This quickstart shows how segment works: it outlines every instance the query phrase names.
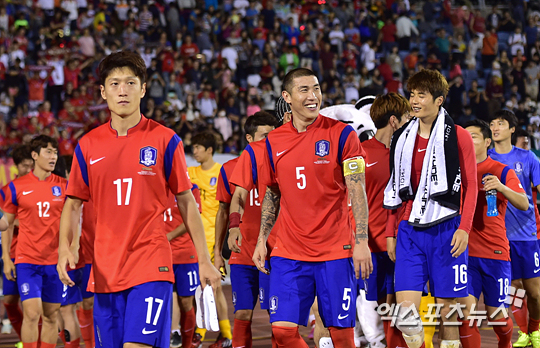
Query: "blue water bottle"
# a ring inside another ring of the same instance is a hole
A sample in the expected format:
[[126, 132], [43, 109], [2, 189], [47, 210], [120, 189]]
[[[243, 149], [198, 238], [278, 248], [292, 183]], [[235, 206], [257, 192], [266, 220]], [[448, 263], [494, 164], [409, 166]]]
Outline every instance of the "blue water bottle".
[[486, 191], [487, 209], [487, 216], [490, 217], [498, 216], [499, 215], [497, 207], [497, 191], [493, 189], [492, 190]]

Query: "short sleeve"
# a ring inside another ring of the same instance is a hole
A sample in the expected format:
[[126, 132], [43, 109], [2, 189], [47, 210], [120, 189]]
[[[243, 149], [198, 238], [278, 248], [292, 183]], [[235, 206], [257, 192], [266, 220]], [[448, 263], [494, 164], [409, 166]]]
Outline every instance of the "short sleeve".
[[0, 208], [4, 209], [5, 199], [6, 201], [6, 196], [5, 189], [7, 188], [6, 186], [1, 189], [0, 190]]
[[539, 185], [540, 185], [540, 161], [532, 151], [529, 151], [530, 172], [530, 176], [532, 183], [535, 187]]
[[277, 186], [277, 182], [275, 173], [275, 169], [274, 160], [272, 152], [272, 145], [268, 136], [265, 141], [266, 143], [266, 151], [264, 151], [264, 155], [262, 159], [262, 162], [259, 167], [261, 169], [258, 173], [258, 179], [262, 185], [269, 186], [269, 187], [273, 186]]
[[195, 184], [194, 183], [191, 189], [193, 195], [197, 204], [197, 206], [200, 214], [201, 213], [202, 213], [201, 199], [200, 195], [200, 191], [199, 187]]
[[338, 157], [339, 163], [343, 163], [346, 160], [360, 156], [365, 158], [366, 154], [354, 129], [350, 126], [346, 126], [341, 132], [339, 142], [338, 153]]
[[192, 185], [189, 179], [183, 146], [183, 144], [179, 136], [175, 134], [170, 140], [166, 148], [164, 156], [164, 167], [165, 177], [170, 189], [175, 195], [181, 192], [191, 189]]
[[257, 166], [255, 157], [253, 149], [249, 144], [241, 155], [234, 170], [230, 180], [231, 184], [242, 187], [248, 191], [255, 187], [255, 181], [258, 175], [257, 172]]
[[88, 173], [87, 163], [83, 153], [83, 151], [79, 143], [75, 149], [70, 176], [70, 179], [67, 187], [67, 191], [66, 195], [75, 197], [87, 202], [90, 198], [89, 180]]
[[[505, 180], [501, 180], [503, 184], [509, 188], [517, 193], [525, 193], [525, 192], [521, 183], [514, 170], [509, 168], [508, 165], [505, 169], [508, 168], [506, 172], [506, 176]], [[504, 175], [504, 170], [503, 173]]]
[[12, 181], [8, 186], [8, 188], [5, 192], [5, 200], [2, 208], [3, 208], [5, 212], [12, 214], [16, 214], [18, 209], [17, 195], [17, 191], [16, 186]]
[[225, 169], [225, 165], [223, 165], [220, 170], [220, 173], [218, 179], [218, 183], [216, 195], [216, 200], [217, 200], [224, 203], [229, 203], [231, 202], [233, 191], [232, 193], [231, 189], [228, 176]]

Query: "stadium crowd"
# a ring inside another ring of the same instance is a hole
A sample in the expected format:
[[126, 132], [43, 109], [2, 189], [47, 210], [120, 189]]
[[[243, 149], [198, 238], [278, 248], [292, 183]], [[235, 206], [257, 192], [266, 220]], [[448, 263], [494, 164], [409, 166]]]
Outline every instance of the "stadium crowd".
[[0, 145], [2, 156], [8, 155], [14, 144], [29, 142], [34, 133], [48, 134], [59, 140], [61, 154], [73, 154], [79, 136], [108, 120], [109, 114], [97, 85], [97, 65], [106, 54], [123, 49], [137, 50], [145, 60], [148, 77], [147, 92], [142, 104], [143, 114], [173, 129], [183, 138], [189, 153], [191, 135], [206, 129], [212, 130], [221, 137], [220, 150], [229, 153], [238, 153], [242, 146], [239, 130], [245, 118], [260, 110], [273, 110], [276, 98], [280, 95], [282, 78], [287, 71], [299, 67], [312, 68], [320, 78], [325, 106], [352, 102], [365, 95], [398, 92], [407, 95], [404, 83], [409, 75], [424, 68], [441, 69], [451, 86], [446, 106], [458, 125], [475, 118], [485, 119], [501, 108], [508, 108], [516, 113], [522, 126], [530, 129], [532, 149], [540, 149], [540, 118], [537, 111], [540, 70], [540, 11], [520, 0], [507, 3], [510, 7], [481, 10], [457, 2], [433, 0], [419, 3], [402, 0], [372, 1], [316, 1], [180, 0], [176, 1], [44, 0], [30, 2], [18, 1], [3, 1], [0, 11]]

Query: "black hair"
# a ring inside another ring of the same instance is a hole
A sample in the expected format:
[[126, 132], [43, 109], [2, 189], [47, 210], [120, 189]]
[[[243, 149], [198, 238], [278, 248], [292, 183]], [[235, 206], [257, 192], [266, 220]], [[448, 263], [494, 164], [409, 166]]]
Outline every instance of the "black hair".
[[16, 147], [15, 148], [12, 153], [12, 157], [15, 165], [20, 165], [23, 161], [28, 159], [33, 160], [32, 156], [31, 154], [32, 150], [29, 145], [20, 145]]
[[472, 127], [476, 127], [480, 129], [484, 139], [490, 138], [491, 140], [492, 133], [489, 125], [486, 121], [479, 119], [475, 119], [467, 122], [465, 124], [463, 128]]
[[293, 84], [294, 79], [298, 77], [313, 76], [317, 77], [316, 76], [316, 75], [312, 70], [305, 68], [298, 68], [290, 71], [286, 74], [283, 80], [282, 87], [282, 91], [286, 91], [291, 94], [291, 88]]
[[146, 66], [141, 56], [135, 52], [125, 50], [113, 53], [112, 53], [102, 60], [99, 65], [99, 81], [100, 85], [104, 85], [106, 79], [115, 69], [128, 68], [141, 80], [141, 85], [145, 83], [147, 79]]
[[49, 136], [45, 135], [39, 135], [30, 142], [30, 147], [32, 152], [36, 152], [39, 155], [42, 148], [47, 148], [50, 143], [53, 148], [58, 149], [58, 144], [57, 140]]
[[254, 137], [257, 130], [259, 126], [268, 126], [277, 127], [278, 123], [276, 117], [269, 113], [265, 111], [260, 111], [249, 117], [248, 117], [244, 125], [244, 131], [246, 135], [248, 134]]
[[498, 111], [491, 117], [490, 122], [494, 120], [501, 119], [506, 120], [509, 124], [509, 128], [517, 127], [518, 123], [518, 120], [514, 113], [511, 111], [503, 109]]
[[205, 149], [212, 148], [212, 155], [214, 154], [217, 148], [217, 143], [216, 138], [214, 134], [209, 132], [202, 132], [192, 137], [192, 146], [199, 145], [204, 147]]

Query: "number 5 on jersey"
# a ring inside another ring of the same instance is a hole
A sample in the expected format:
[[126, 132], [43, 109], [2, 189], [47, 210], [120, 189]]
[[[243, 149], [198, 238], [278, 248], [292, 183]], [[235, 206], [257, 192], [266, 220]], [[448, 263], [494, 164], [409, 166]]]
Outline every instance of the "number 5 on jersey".
[[130, 201], [132, 186], [132, 178], [125, 178], [121, 179], [118, 179], [112, 182], [115, 186], [116, 184], [117, 192], [117, 205], [120, 206], [122, 205], [122, 194], [123, 190], [122, 189], [123, 185], [121, 184], [127, 184], [127, 188], [125, 194], [125, 198], [124, 205], [129, 205]]

